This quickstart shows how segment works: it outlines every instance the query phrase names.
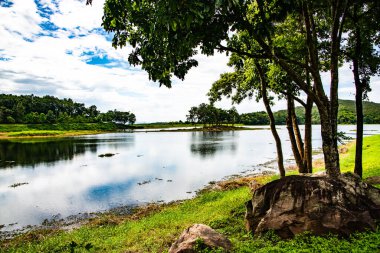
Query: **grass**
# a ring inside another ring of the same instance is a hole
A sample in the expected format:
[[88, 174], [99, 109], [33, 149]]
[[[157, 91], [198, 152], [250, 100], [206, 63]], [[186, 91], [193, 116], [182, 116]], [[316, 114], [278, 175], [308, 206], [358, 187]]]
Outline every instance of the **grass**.
[[0, 124], [0, 139], [17, 138], [42, 137], [61, 137], [77, 135], [90, 134], [95, 134], [101, 132], [118, 131], [122, 126], [112, 123], [60, 123], [58, 124]]
[[[166, 252], [172, 243], [184, 229], [195, 223], [202, 223], [210, 226], [229, 237], [233, 244], [233, 252], [354, 252], [379, 252], [380, 246], [380, 231], [353, 234], [350, 238], [344, 239], [333, 236], [319, 237], [307, 235], [301, 235], [291, 240], [281, 240], [273, 234], [269, 233], [261, 237], [253, 238], [246, 232], [244, 224], [245, 202], [250, 199], [250, 193], [247, 187], [240, 188], [224, 191], [205, 191], [193, 199], [161, 206], [155, 205], [139, 210], [137, 214], [130, 216], [120, 217], [109, 214], [105, 214], [93, 220], [88, 224], [70, 232], [51, 230], [34, 231], [17, 237], [9, 241], [3, 241], [0, 247], [0, 252]], [[375, 175], [380, 175], [380, 164], [376, 164], [377, 156], [380, 151], [380, 135], [365, 138], [364, 145], [364, 177]], [[341, 156], [342, 171], [353, 171], [353, 159], [355, 148], [353, 144], [348, 144], [346, 153]], [[261, 176], [259, 179], [260, 183], [266, 183], [276, 178], [276, 176]]]
[[[379, 152], [380, 150], [380, 139], [379, 135], [374, 135], [376, 136], [372, 136], [364, 138], [363, 147], [363, 179], [371, 176], [380, 176]], [[341, 168], [342, 172], [352, 171], [354, 167], [355, 161], [355, 142], [352, 142], [347, 145], [347, 152], [341, 155]]]
[[[156, 129], [160, 128], [164, 131], [176, 131], [174, 130], [164, 130], [170, 128], [179, 127], [177, 128], [192, 127], [192, 128], [187, 131], [194, 131], [193, 127], [201, 127], [198, 130], [204, 130], [200, 124], [196, 125], [183, 123], [182, 124], [176, 123], [161, 123], [139, 124], [132, 126], [128, 126], [112, 123], [59, 123], [55, 124], [0, 124], [0, 139], [24, 138], [37, 137], [60, 137], [89, 134], [95, 134], [103, 132], [113, 132], [125, 129]], [[241, 124], [235, 124], [233, 128], [231, 125], [224, 125], [221, 127], [207, 130], [236, 130], [235, 127], [239, 127], [239, 130], [245, 130], [240, 126], [244, 126]], [[184, 131], [182, 128], [177, 131]]]

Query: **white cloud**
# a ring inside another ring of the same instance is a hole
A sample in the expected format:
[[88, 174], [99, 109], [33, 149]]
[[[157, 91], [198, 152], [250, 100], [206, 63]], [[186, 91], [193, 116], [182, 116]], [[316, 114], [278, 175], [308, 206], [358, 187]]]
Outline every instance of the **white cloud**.
[[[87, 105], [96, 104], [103, 112], [110, 109], [129, 110], [135, 113], [139, 122], [158, 121], [184, 120], [190, 107], [208, 101], [206, 95], [213, 82], [217, 80], [220, 74], [228, 70], [226, 56], [219, 54], [212, 57], [198, 56], [199, 66], [191, 70], [186, 77], [185, 81], [175, 80], [173, 88], [168, 89], [150, 81], [147, 74], [138, 67], [131, 67], [126, 61], [131, 47], [115, 50], [104, 32], [100, 29], [104, 1], [94, 1], [93, 6], [86, 6], [84, 1], [70, 0], [61, 1], [45, 0], [40, 0], [38, 7], [33, 0], [15, 1], [10, 8], [0, 8], [0, 57], [7, 60], [0, 60], [0, 89], [2, 93], [48, 95], [52, 95], [61, 98], [68, 97]], [[342, 69], [341, 80], [341, 97], [349, 96], [352, 92], [352, 73], [346, 64]], [[236, 106], [240, 113], [264, 110], [263, 104], [248, 100]], [[100, 57], [107, 57], [115, 67], [109, 68], [98, 65], [86, 64], [94, 55]], [[372, 84], [373, 91], [369, 97], [373, 100], [379, 102], [380, 94], [378, 78]], [[41, 28], [40, 24], [47, 21], [55, 25], [53, 30], [48, 31]], [[217, 104], [225, 108], [231, 107], [230, 100], [224, 100]], [[283, 102], [277, 102], [274, 111], [285, 107]], [[323, 78], [328, 82], [328, 74]], [[45, 14], [39, 7], [45, 8]]]

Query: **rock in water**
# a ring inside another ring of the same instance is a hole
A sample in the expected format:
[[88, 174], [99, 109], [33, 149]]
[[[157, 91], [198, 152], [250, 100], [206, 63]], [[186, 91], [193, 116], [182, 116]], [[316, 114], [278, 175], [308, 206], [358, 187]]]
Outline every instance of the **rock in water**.
[[296, 176], [289, 176], [269, 183], [255, 190], [252, 200], [247, 202], [246, 221], [247, 229], [255, 234], [260, 234], [272, 230], [282, 238], [291, 238], [297, 234], [308, 231], [315, 235], [320, 235], [330, 233], [347, 236], [356, 231], [374, 230], [376, 225], [376, 221], [380, 219], [380, 190], [363, 182], [357, 177], [352, 174], [345, 174], [338, 178], [322, 177]]
[[169, 250], [169, 253], [196, 253], [195, 249], [197, 242], [202, 242], [202, 246], [213, 249], [218, 248], [222, 248], [228, 252], [232, 246], [230, 241], [223, 235], [217, 232], [210, 227], [206, 225], [200, 224], [195, 224], [190, 227], [183, 232], [180, 236], [177, 241], [173, 243], [173, 244]]

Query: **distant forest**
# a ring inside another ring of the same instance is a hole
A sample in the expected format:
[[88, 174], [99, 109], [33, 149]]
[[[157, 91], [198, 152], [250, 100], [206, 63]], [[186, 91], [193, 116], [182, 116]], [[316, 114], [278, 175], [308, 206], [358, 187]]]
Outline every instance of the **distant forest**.
[[[355, 101], [349, 100], [339, 100], [338, 124], [356, 124], [356, 118]], [[378, 103], [363, 101], [364, 124], [380, 124], [380, 104]], [[248, 125], [269, 125], [269, 119], [266, 112], [253, 112], [253, 113], [240, 114], [240, 123]], [[286, 124], [287, 110], [281, 110], [274, 113], [276, 124], [282, 125]], [[304, 107], [295, 107], [296, 113], [299, 124], [305, 124], [304, 111]], [[312, 112], [312, 124], [319, 124], [320, 122], [319, 114], [317, 109], [314, 105]]]
[[[223, 124], [231, 124], [240, 123], [246, 125], [269, 125], [269, 118], [266, 112], [263, 111], [250, 113], [238, 114], [236, 109], [233, 107], [228, 110], [217, 108], [212, 105], [203, 103], [196, 107], [196, 105], [189, 110], [187, 117], [187, 123], [195, 123], [207, 125], [213, 125], [215, 126]], [[355, 101], [347, 100], [339, 100], [338, 124], [356, 124], [356, 120]], [[380, 124], [380, 104], [371, 102], [367, 102], [363, 101], [364, 119], [364, 124]], [[286, 125], [287, 110], [281, 110], [274, 113], [275, 121], [277, 125]], [[305, 123], [304, 112], [304, 107], [296, 107], [295, 109], [299, 125]], [[319, 112], [315, 106], [312, 111], [312, 124], [320, 124]]]
[[32, 95], [21, 95], [21, 96], [6, 94], [0, 94], [0, 123], [11, 124], [18, 123], [37, 124], [72, 123], [87, 123], [112, 122], [122, 124], [134, 124], [136, 120], [136, 116], [132, 113], [128, 111], [126, 112], [115, 110], [111, 110], [105, 113], [100, 112], [95, 105], [87, 107], [82, 103], [75, 102], [71, 99], [61, 99], [51, 96], [46, 96], [40, 97]]

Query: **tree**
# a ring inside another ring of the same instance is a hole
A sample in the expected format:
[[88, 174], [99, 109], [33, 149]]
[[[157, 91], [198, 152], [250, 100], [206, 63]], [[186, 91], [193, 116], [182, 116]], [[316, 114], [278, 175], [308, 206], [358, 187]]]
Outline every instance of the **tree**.
[[228, 122], [226, 123], [232, 123], [232, 125], [233, 125], [239, 121], [239, 115], [237, 109], [234, 107], [233, 106], [230, 110], [229, 109], [227, 113], [228, 115]]
[[133, 125], [136, 121], [136, 117], [135, 114], [131, 113], [129, 113], [129, 117], [128, 120], [129, 124]]
[[187, 115], [186, 116], [187, 121], [195, 125], [198, 121], [197, 109], [199, 109], [195, 106], [194, 106], [189, 110], [189, 114]]
[[214, 83], [208, 94], [209, 98], [212, 103], [217, 100], [220, 100], [222, 96], [230, 97], [234, 103], [239, 103], [246, 98], [252, 98], [256, 93], [256, 100], [262, 98], [268, 115], [270, 128], [276, 144], [277, 154], [277, 163], [281, 178], [285, 176], [285, 170], [283, 162], [283, 156], [281, 140], [278, 134], [275, 124], [275, 119], [271, 107], [271, 100], [268, 95], [269, 83], [267, 72], [268, 62], [249, 59], [244, 60], [233, 54], [230, 59], [229, 65], [234, 66], [236, 72], [226, 73], [222, 74], [219, 80]]
[[224, 110], [219, 108], [214, 107], [213, 103], [209, 104], [202, 103], [198, 107], [194, 106], [189, 110], [189, 114], [186, 115], [187, 121], [194, 124], [199, 123], [203, 124], [205, 126], [208, 124], [212, 126], [219, 126], [223, 124], [233, 124], [239, 121], [240, 116], [235, 107], [228, 110]]
[[370, 77], [380, 73], [380, 58], [378, 46], [380, 39], [380, 33], [378, 28], [380, 25], [380, 3], [377, 1], [371, 1], [361, 0], [359, 1], [355, 1], [349, 10], [348, 15], [348, 34], [347, 43], [345, 47], [346, 60], [352, 62], [352, 68], [356, 92], [355, 96], [356, 106], [356, 122], [357, 126], [356, 137], [355, 167], [354, 172], [362, 178], [362, 156], [363, 134], [363, 123], [364, 119], [363, 110], [363, 99], [367, 97], [367, 92], [370, 91]]
[[57, 118], [56, 117], [52, 110], [49, 110], [47, 114], [46, 115], [46, 122], [50, 124], [52, 124], [56, 123]]
[[[129, 0], [107, 0], [104, 7], [103, 26], [106, 30], [115, 34], [112, 43], [114, 47], [123, 47], [129, 43], [134, 49], [128, 57], [129, 62], [134, 65], [140, 65], [149, 73], [149, 78], [170, 88], [172, 74], [183, 80], [190, 68], [197, 66], [197, 62], [193, 57], [199, 50], [202, 54], [211, 55], [217, 50], [225, 52], [232, 52], [255, 59], [268, 59], [279, 65], [289, 76], [298, 88], [305, 92], [316, 105], [320, 113], [322, 142], [326, 171], [329, 176], [335, 177], [340, 175], [339, 156], [337, 144], [337, 120], [338, 106], [339, 62], [341, 58], [341, 42], [344, 29], [347, 10], [353, 3], [346, 0], [317, 1], [305, 0], [280, 0], [258, 1], [228, 0], [207, 1], [195, 0], [190, 1], [160, 0], [133, 1]], [[286, 45], [279, 45], [272, 42], [279, 26], [290, 17], [298, 21], [298, 32], [304, 37], [308, 59], [306, 63], [299, 60], [298, 55], [293, 53]], [[253, 52], [236, 42], [234, 32], [246, 32], [248, 38], [256, 41], [261, 48]], [[331, 73], [330, 96], [327, 96], [322, 83], [321, 72], [327, 70]], [[309, 71], [313, 84], [313, 89], [302, 76], [293, 69], [295, 65], [301, 66]]]
[[95, 118], [101, 113], [96, 109], [98, 108], [94, 105], [90, 106], [90, 107], [86, 109], [86, 116], [91, 118]]
[[20, 122], [20, 124], [23, 120], [23, 119], [25, 112], [25, 108], [22, 102], [18, 102], [13, 108], [13, 118], [14, 118], [16, 122]]

